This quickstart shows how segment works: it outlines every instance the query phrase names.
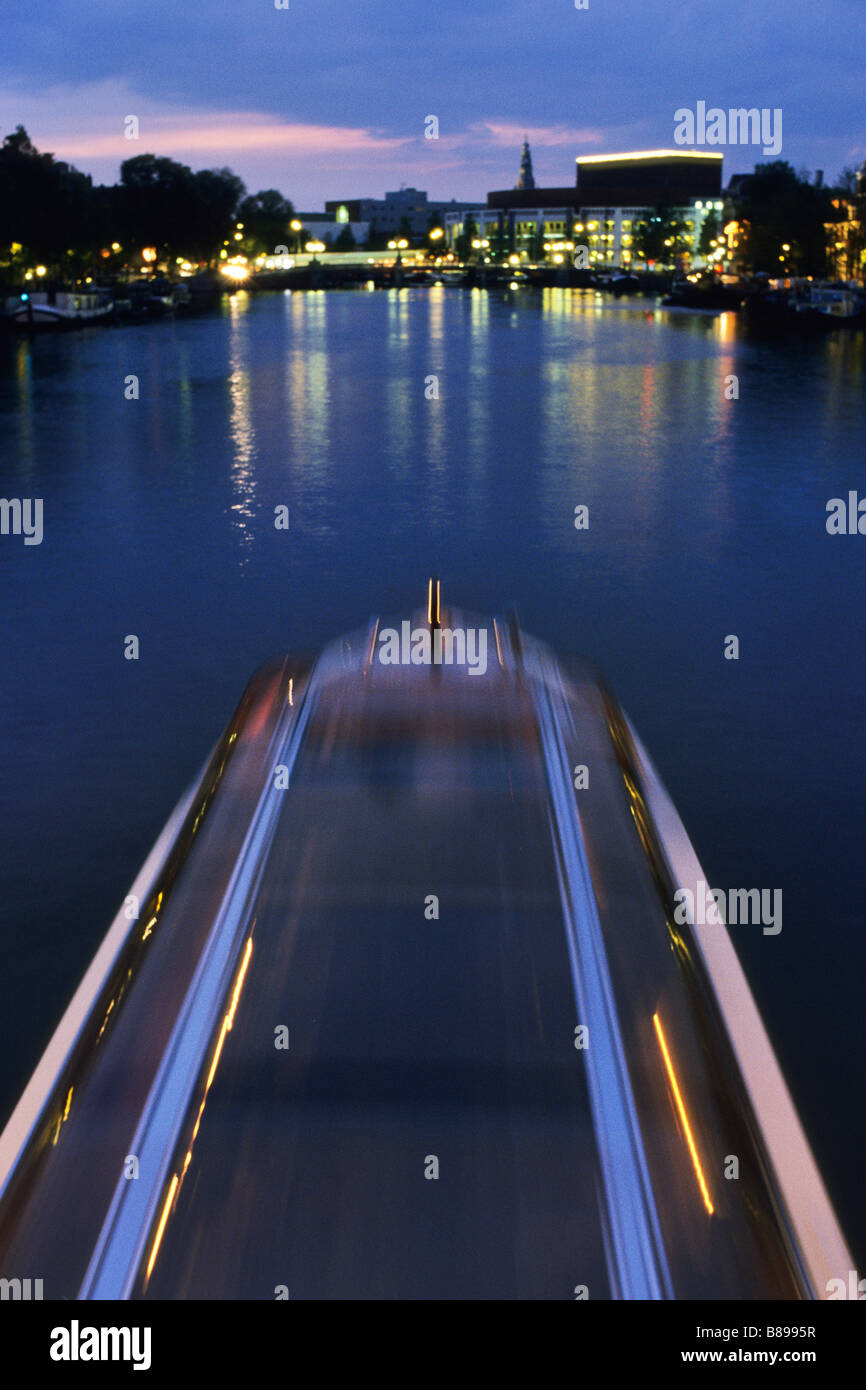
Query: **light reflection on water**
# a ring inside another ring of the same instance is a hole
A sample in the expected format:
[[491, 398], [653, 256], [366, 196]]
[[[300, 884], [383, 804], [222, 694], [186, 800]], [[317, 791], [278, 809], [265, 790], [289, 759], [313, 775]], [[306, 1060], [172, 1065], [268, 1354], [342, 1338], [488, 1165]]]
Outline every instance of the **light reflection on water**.
[[234, 498], [231, 509], [242, 547], [246, 552], [254, 545], [255, 537], [252, 525], [256, 511], [256, 477], [255, 473], [256, 439], [252, 419], [247, 311], [249, 307], [248, 294], [239, 291], [230, 299], [230, 373], [228, 381], [230, 404], [230, 428], [234, 454], [231, 470], [231, 481]]

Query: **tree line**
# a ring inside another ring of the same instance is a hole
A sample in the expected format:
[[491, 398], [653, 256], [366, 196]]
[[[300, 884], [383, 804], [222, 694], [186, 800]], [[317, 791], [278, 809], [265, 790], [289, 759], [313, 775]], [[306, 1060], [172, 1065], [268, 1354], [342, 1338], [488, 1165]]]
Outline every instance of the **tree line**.
[[[736, 220], [738, 246], [733, 256], [726, 250], [724, 259], [753, 274], [815, 276], [826, 276], [837, 258], [831, 254], [838, 228], [847, 221], [847, 206], [853, 207], [851, 234], [846, 243], [846, 274], [855, 278], [862, 270], [862, 258], [866, 243], [866, 189], [854, 170], [845, 169], [834, 187], [823, 186], [803, 172], [797, 173], [787, 161], [778, 160], [755, 166], [754, 173], [738, 180], [736, 190], [729, 190], [722, 215], [713, 211], [704, 220], [696, 251], [706, 258], [722, 236], [725, 222]], [[638, 258], [673, 267], [688, 248], [686, 225], [681, 213], [661, 204], [635, 228], [634, 249]]]
[[289, 221], [294, 217], [293, 204], [273, 188], [249, 195], [242, 180], [227, 167], [195, 171], [172, 159], [143, 154], [122, 162], [118, 184], [94, 185], [90, 176], [36, 148], [21, 125], [0, 145], [0, 274], [9, 279], [38, 259], [49, 271], [74, 276], [102, 261], [112, 268], [140, 258], [143, 248], [155, 248], [159, 262], [185, 258], [196, 263], [216, 264], [227, 245], [251, 255], [264, 254], [287, 242]]
[[[38, 260], [52, 277], [115, 272], [130, 264], [141, 267], [141, 251], [154, 247], [157, 262], [175, 263], [181, 260], [212, 265], [239, 251], [251, 257], [272, 253], [281, 244], [297, 251], [307, 234], [289, 227], [295, 216], [293, 204], [274, 188], [249, 195], [242, 180], [228, 167], [195, 171], [173, 159], [142, 153], [123, 162], [116, 185], [94, 185], [90, 176], [36, 148], [21, 125], [0, 145], [0, 280], [16, 285]], [[854, 215], [844, 229], [846, 275], [862, 276], [866, 237], [866, 181], [852, 170], [844, 170], [835, 187], [823, 187], [781, 160], [759, 165], [727, 192], [724, 213], [705, 216], [698, 246], [690, 245], [683, 212], [661, 204], [633, 229], [633, 260], [673, 268], [689, 253], [706, 257], [719, 242], [725, 220], [737, 220], [739, 245], [733, 258], [726, 248], [724, 260], [746, 271], [821, 276], [839, 259], [827, 247], [852, 206]], [[487, 230], [485, 253], [498, 260], [515, 251], [505, 227]], [[478, 229], [468, 216], [456, 248], [461, 259], [471, 259]], [[370, 225], [367, 249], [382, 249], [389, 241]], [[336, 249], [353, 249], [355, 241], [348, 225], [337, 238]], [[532, 248], [537, 260], [544, 256], [544, 233], [540, 227]], [[579, 241], [571, 215], [565, 237]], [[404, 220], [397, 237], [409, 237], [409, 223]]]

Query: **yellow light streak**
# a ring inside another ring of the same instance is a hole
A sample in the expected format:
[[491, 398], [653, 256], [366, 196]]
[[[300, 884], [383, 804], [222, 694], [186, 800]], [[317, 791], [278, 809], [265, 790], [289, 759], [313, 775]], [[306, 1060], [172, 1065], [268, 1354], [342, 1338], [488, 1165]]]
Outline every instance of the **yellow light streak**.
[[150, 1277], [161, 1242], [170, 1209], [178, 1183], [178, 1177], [175, 1173], [173, 1178], [165, 1201], [156, 1236], [146, 1270], [146, 1280]]
[[431, 576], [428, 587], [428, 623], [431, 625], [439, 623], [440, 585], [440, 580], [435, 580], [435, 617], [434, 614], [434, 581]]
[[226, 1034], [232, 1027], [235, 1015], [253, 947], [253, 941], [251, 936], [247, 941], [228, 1013], [223, 1018], [219, 1039], [208, 1077], [188, 1150], [185, 1156], [180, 1175], [173, 1175], [172, 1181], [163, 1209], [145, 1275], [145, 1283], [149, 1280], [157, 1255], [173, 1200], [179, 1184], [185, 1176], [192, 1158], [192, 1151], [200, 1126], [208, 1095], [219, 1061]]
[[240, 969], [227, 1020], [228, 1030], [232, 1027], [235, 1014], [253, 946], [252, 938], [248, 938], [243, 959]]
[[110, 1002], [102, 1025], [97, 1038], [97, 1042], [100, 1040], [107, 1024], [109, 1016], [113, 1009], [115, 1004], [115, 1000], [113, 997]]
[[497, 622], [494, 616], [493, 623], [495, 640], [499, 665], [503, 666], [502, 654], [501, 650], [500, 641]]
[[694, 1141], [684, 1105], [668, 1050], [659, 1016], [656, 1012], [653, 1016], [653, 1022], [662, 1052], [666, 1068], [685, 1133], [688, 1146], [706, 1209], [709, 1214], [713, 1214], [714, 1210]]
[[375, 645], [379, 627], [380, 618], [377, 618], [373, 628], [369, 648], [365, 660], [363, 668], [363, 674], [366, 674], [370, 667], [372, 662], [375, 649]]
[[693, 151], [662, 149], [639, 151], [616, 154], [581, 156], [576, 156], [576, 162], [581, 164], [615, 162], [630, 160], [661, 158], [694, 159], [723, 159], [723, 154], [704, 150]]

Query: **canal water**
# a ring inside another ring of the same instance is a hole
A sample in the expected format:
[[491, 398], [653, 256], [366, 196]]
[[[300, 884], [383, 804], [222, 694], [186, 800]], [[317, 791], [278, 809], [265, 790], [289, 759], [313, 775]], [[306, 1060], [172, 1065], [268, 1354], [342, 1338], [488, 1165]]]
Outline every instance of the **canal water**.
[[[44, 499], [43, 543], [0, 535], [0, 959], [0, 1122], [5, 1118], [172, 805], [202, 764], [256, 664], [281, 650], [310, 651], [377, 612], [414, 609], [433, 569], [441, 576], [444, 601], [487, 612], [515, 602], [524, 625], [559, 650], [594, 656], [634, 720], [677, 804], [713, 886], [783, 890], [783, 931], [731, 930], [853, 1249], [866, 1262], [862, 1182], [866, 1053], [862, 1045], [866, 792], [866, 535], [828, 536], [826, 502], [865, 487], [864, 335], [842, 330], [807, 338], [755, 339], [733, 316], [658, 310], [650, 300], [614, 301], [586, 291], [469, 291], [442, 289], [236, 295], [205, 316], [0, 343], [0, 496]], [[124, 660], [125, 637], [139, 638], [140, 660]], [[724, 659], [729, 636], [739, 637], [739, 660]], [[575, 529], [575, 507], [588, 507], [588, 527]], [[277, 507], [288, 507], [288, 530], [274, 527]]]

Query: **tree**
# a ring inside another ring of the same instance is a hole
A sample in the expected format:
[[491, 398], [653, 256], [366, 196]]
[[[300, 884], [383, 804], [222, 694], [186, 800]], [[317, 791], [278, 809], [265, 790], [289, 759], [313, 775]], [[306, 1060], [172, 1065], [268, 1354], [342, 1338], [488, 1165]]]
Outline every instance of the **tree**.
[[697, 251], [706, 259], [714, 249], [713, 243], [718, 237], [721, 231], [721, 220], [715, 211], [711, 211], [703, 220]]
[[267, 189], [246, 197], [239, 203], [237, 219], [243, 223], [243, 244], [246, 251], [253, 255], [273, 254], [277, 245], [289, 245], [289, 223], [295, 216], [293, 204], [275, 189]]
[[238, 208], [246, 192], [244, 182], [226, 166], [219, 169], [207, 169], [196, 172], [194, 176], [195, 200], [195, 213], [193, 239], [187, 248], [179, 248], [196, 259], [214, 261], [222, 244], [231, 239], [237, 218]]
[[545, 251], [545, 242], [544, 223], [542, 221], [536, 224], [536, 228], [532, 237], [530, 255], [532, 260], [539, 262], [544, 259]]
[[456, 238], [455, 247], [459, 259], [465, 261], [471, 253], [473, 240], [478, 238], [478, 230], [477, 225], [470, 213], [464, 219], [462, 233]]
[[825, 223], [832, 221], [832, 203], [830, 191], [810, 182], [805, 172], [798, 174], [787, 161], [777, 160], [756, 166], [741, 192], [738, 209], [739, 219], [747, 224], [744, 249], [745, 260], [751, 271], [777, 275], [782, 265], [799, 275], [822, 275], [826, 268]]
[[139, 248], [153, 245], [162, 257], [173, 259], [180, 255], [211, 261], [217, 257], [220, 247], [232, 238], [238, 206], [245, 191], [243, 183], [229, 168], [194, 171], [174, 160], [144, 154], [125, 161], [121, 167], [120, 213], [124, 243]]
[[668, 204], [658, 204], [646, 218], [639, 222], [634, 232], [633, 248], [637, 257], [645, 262], [653, 261], [664, 267], [674, 266], [678, 256], [688, 249], [686, 222]]
[[6, 137], [0, 150], [0, 248], [11, 248], [14, 243], [22, 247], [22, 259], [37, 259], [50, 264], [60, 264], [69, 248], [75, 250], [88, 246], [92, 216], [92, 182], [90, 178], [48, 153], [40, 153], [33, 145], [24, 127], [19, 125], [14, 132]]
[[355, 249], [357, 244], [351, 226], [345, 225], [340, 232], [334, 242], [334, 249], [342, 251], [351, 251]]

